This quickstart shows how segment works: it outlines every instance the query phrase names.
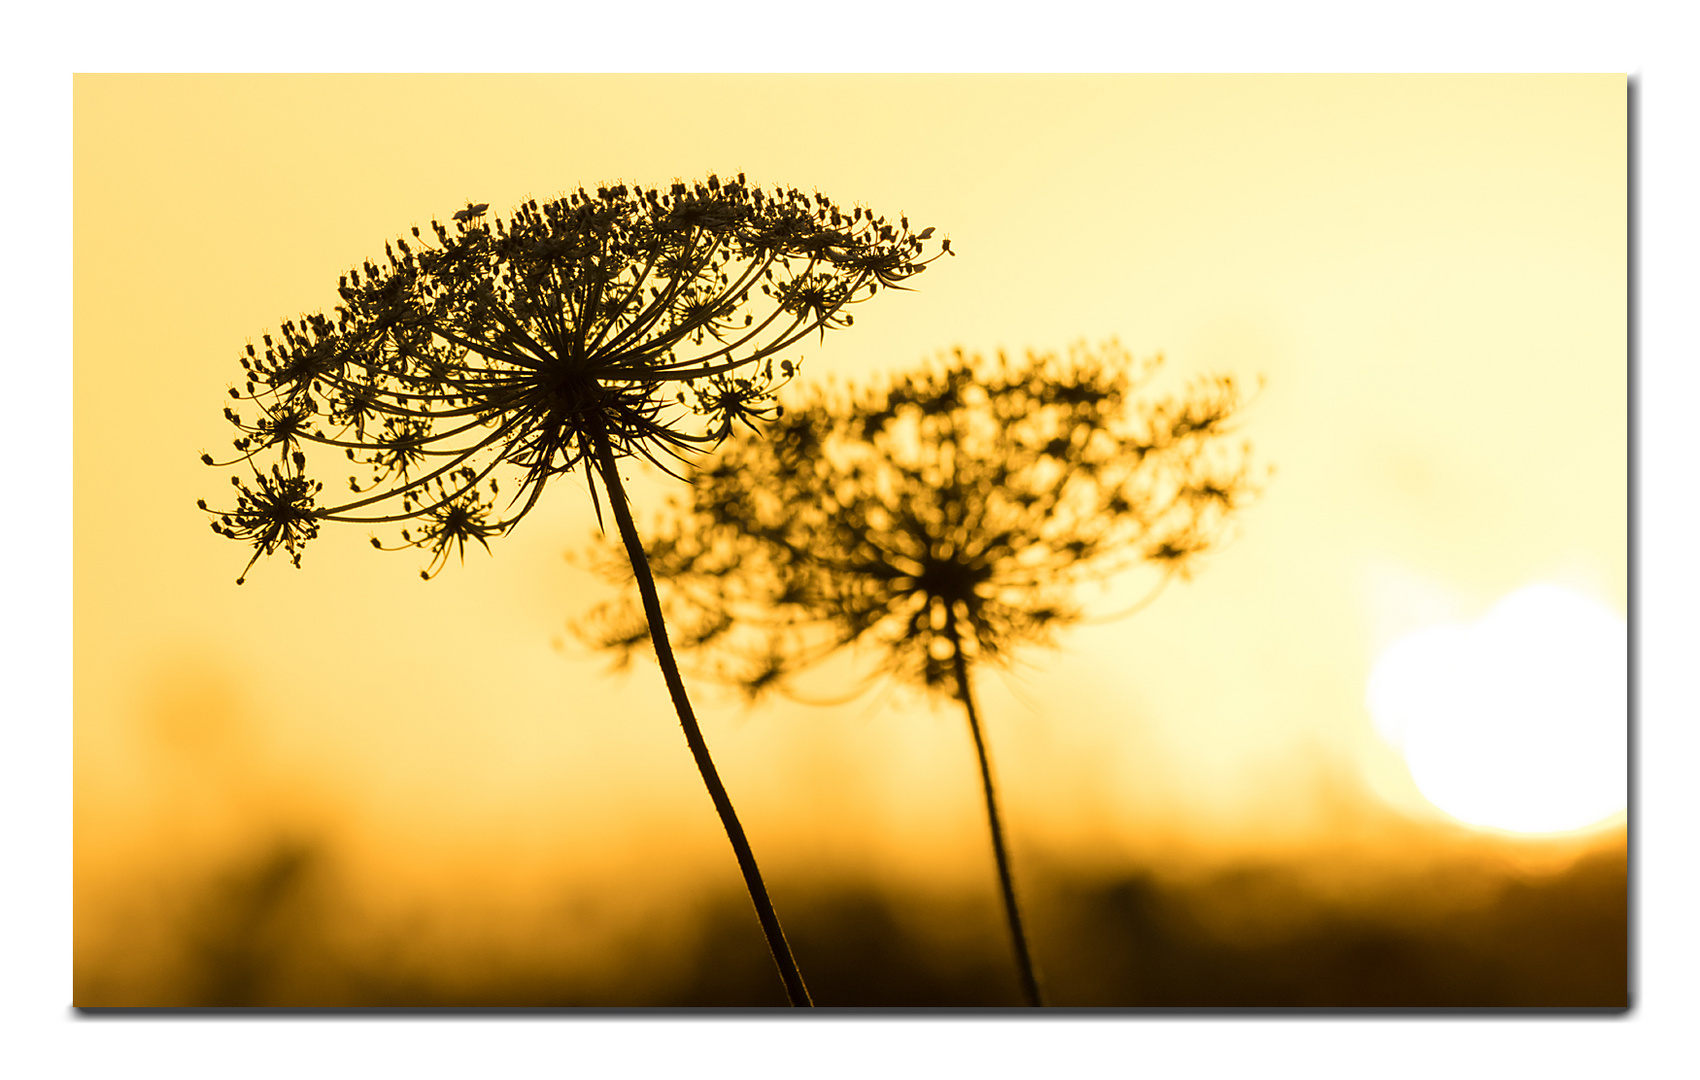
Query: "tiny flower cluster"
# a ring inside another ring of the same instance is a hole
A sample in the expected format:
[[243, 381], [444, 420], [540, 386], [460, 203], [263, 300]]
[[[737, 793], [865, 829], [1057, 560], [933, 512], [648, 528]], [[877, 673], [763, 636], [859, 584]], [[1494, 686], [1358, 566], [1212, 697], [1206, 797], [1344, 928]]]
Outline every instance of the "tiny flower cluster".
[[[793, 360], [775, 358], [811, 335], [852, 323], [849, 307], [904, 283], [949, 249], [948, 239], [928, 255], [932, 232], [793, 189], [763, 191], [740, 176], [660, 189], [613, 185], [519, 206], [505, 221], [478, 202], [386, 246], [384, 262], [367, 261], [340, 279], [334, 312], [293, 319], [245, 350], [241, 386], [231, 388], [234, 457], [207, 465], [245, 467], [253, 479], [236, 478], [237, 507], [214, 513], [214, 531], [255, 545], [254, 561], [283, 547], [295, 562], [321, 522], [418, 523], [401, 533], [401, 544], [430, 554], [429, 578], [455, 553], [505, 533], [535, 505], [549, 479], [582, 465], [596, 466], [637, 455], [664, 467], [721, 442], [737, 426], [776, 416], [773, 394], [796, 371]], [[306, 479], [307, 449], [326, 448], [353, 463], [345, 499], [321, 505], [322, 483]], [[508, 500], [498, 506], [499, 474], [510, 477]]]
[[[925, 371], [859, 392], [823, 389], [773, 422], [763, 437], [737, 439], [694, 477], [691, 498], [646, 544], [650, 567], [667, 588], [667, 621], [681, 647], [703, 651], [711, 675], [757, 695], [854, 641], [872, 645], [890, 673], [949, 692], [958, 649], [968, 660], [1003, 659], [1017, 643], [1049, 641], [1055, 629], [1082, 617], [1071, 596], [1074, 586], [1146, 563], [1163, 575], [1185, 575], [1258, 487], [1249, 474], [1249, 447], [1226, 444], [1242, 395], [1231, 377], [1204, 378], [1173, 397], [1139, 398], [1160, 360], [1138, 365], [1113, 341], [1096, 351], [1077, 346], [1068, 357], [1030, 354], [1022, 363], [955, 354]], [[626, 598], [594, 611], [584, 635], [625, 658], [648, 640], [641, 610]], [[610, 576], [623, 576], [617, 560], [605, 559]]]

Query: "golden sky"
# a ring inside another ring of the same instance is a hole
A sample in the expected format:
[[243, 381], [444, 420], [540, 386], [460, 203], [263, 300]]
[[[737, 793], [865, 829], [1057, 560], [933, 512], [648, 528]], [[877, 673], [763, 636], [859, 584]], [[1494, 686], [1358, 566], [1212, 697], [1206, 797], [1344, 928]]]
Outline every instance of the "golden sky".
[[[1070, 631], [1061, 649], [979, 682], [1014, 845], [1125, 856], [1191, 850], [1282, 850], [1341, 841], [1383, 807], [1430, 818], [1363, 708], [1364, 683], [1377, 648], [1438, 612], [1469, 617], [1531, 580], [1562, 580], [1624, 612], [1627, 604], [1626, 80], [1601, 77], [773, 76], [77, 76], [74, 91], [74, 686], [78, 867], [87, 882], [162, 843], [216, 846], [262, 818], [338, 828], [402, 889], [477, 868], [522, 883], [564, 862], [734, 879], [733, 865], [653, 666], [614, 677], [563, 633], [605, 590], [563, 558], [595, 525], [582, 484], [561, 483], [515, 533], [424, 584], [416, 555], [375, 553], [359, 529], [328, 527], [295, 570], [275, 558], [234, 586], [250, 551], [211, 533], [195, 499], [219, 500], [229, 481], [197, 458], [229, 444], [220, 409], [243, 345], [287, 318], [332, 306], [336, 277], [415, 225], [477, 200], [497, 209], [608, 180], [656, 184], [717, 172], [809, 189], [938, 228], [959, 254], [856, 312], [856, 326], [803, 349], [806, 378], [901, 370], [946, 347], [1048, 349], [1115, 336], [1137, 354], [1164, 353], [1171, 377], [1213, 371], [1266, 382], [1242, 428], [1276, 476], [1231, 545], [1133, 619]], [[770, 876], [848, 865], [870, 874], [984, 874], [983, 820], [967, 733], [957, 712], [900, 694], [829, 708], [727, 704], [705, 687], [697, 694], [715, 758]]]

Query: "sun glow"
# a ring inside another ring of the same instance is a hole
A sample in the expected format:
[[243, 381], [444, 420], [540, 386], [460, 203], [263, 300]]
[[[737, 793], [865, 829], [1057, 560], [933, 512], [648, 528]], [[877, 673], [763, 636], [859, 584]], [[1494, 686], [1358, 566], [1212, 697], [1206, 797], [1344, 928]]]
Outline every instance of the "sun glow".
[[1418, 790], [1439, 809], [1468, 824], [1536, 834], [1587, 827], [1621, 812], [1627, 804], [1627, 635], [1625, 623], [1602, 605], [1574, 591], [1550, 584], [1535, 584], [1504, 598], [1474, 624], [1447, 623], [1424, 628], [1396, 640], [1381, 654], [1368, 682], [1367, 703], [1379, 732], [1401, 751]]

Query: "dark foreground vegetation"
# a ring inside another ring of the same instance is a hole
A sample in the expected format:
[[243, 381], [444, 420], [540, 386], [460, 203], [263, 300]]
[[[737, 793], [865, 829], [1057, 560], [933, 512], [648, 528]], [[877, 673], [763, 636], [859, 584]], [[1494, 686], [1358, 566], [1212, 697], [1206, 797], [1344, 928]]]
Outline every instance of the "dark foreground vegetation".
[[[1619, 841], [1556, 871], [1533, 875], [1479, 856], [1381, 883], [1325, 888], [1313, 867], [1247, 863], [1183, 877], [1135, 869], [1087, 872], [1036, 862], [1032, 894], [1035, 949], [1048, 999], [1058, 1007], [1624, 1007], [1627, 1003], [1629, 937], [1626, 846]], [[145, 971], [123, 952], [79, 948], [75, 1004], [84, 1007], [608, 1007], [785, 1006], [786, 996], [745, 897], [735, 892], [684, 899], [670, 929], [599, 940], [602, 960], [585, 962], [499, 918], [473, 930], [445, 930], [425, 914], [405, 925], [355, 925], [330, 847], [282, 840], [186, 888]], [[969, 899], [891, 891], [842, 880], [783, 887], [795, 920], [790, 936], [820, 1006], [1014, 1007], [1022, 1000], [991, 892]]]

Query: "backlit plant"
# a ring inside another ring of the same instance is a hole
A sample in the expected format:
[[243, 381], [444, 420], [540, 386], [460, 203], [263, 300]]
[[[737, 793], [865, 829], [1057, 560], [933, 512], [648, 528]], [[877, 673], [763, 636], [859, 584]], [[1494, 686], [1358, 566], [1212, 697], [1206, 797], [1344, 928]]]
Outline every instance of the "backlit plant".
[[[927, 253], [932, 232], [794, 189], [762, 190], [740, 176], [660, 189], [614, 185], [521, 205], [505, 220], [476, 203], [386, 246], [384, 262], [367, 261], [340, 279], [335, 310], [294, 319], [247, 347], [225, 416], [236, 429], [233, 458], [206, 464], [237, 469], [233, 507], [209, 510], [214, 531], [255, 547], [239, 584], [260, 556], [284, 551], [298, 567], [305, 546], [328, 521], [400, 527], [392, 544], [373, 536], [374, 547], [422, 549], [428, 579], [472, 543], [486, 548], [534, 508], [551, 479], [581, 468], [599, 512], [605, 495], [644, 598], [669, 690], [696, 761], [727, 831], [793, 1004], [809, 1001], [740, 825], [712, 764], [677, 670], [618, 469], [620, 461], [638, 456], [667, 469], [717, 445], [737, 427], [774, 416], [773, 392], [797, 370], [785, 353], [812, 335], [852, 324], [851, 307], [904, 283], [950, 247]], [[333, 463], [353, 466], [340, 497], [325, 498], [326, 481], [308, 475]]]
[[[698, 653], [708, 674], [756, 696], [787, 687], [798, 672], [851, 645], [878, 658], [877, 670], [962, 702], [975, 745], [1004, 905], [1027, 1003], [1043, 1001], [1016, 898], [985, 739], [971, 686], [970, 670], [979, 663], [1005, 664], [1019, 646], [1052, 644], [1059, 629], [1083, 618], [1076, 587], [1144, 566], [1161, 582], [1190, 572], [1200, 555], [1220, 541], [1231, 517], [1254, 492], [1247, 447], [1227, 440], [1242, 395], [1231, 377], [1206, 378], [1176, 396], [1141, 396], [1159, 361], [1138, 366], [1113, 342], [1099, 349], [992, 362], [960, 352], [923, 372], [863, 391], [819, 389], [757, 436], [743, 436], [695, 474], [690, 498], [648, 542], [648, 565], [667, 587], [663, 606], [683, 648]], [[583, 633], [625, 659], [647, 641], [644, 615], [629, 596], [594, 612]]]

